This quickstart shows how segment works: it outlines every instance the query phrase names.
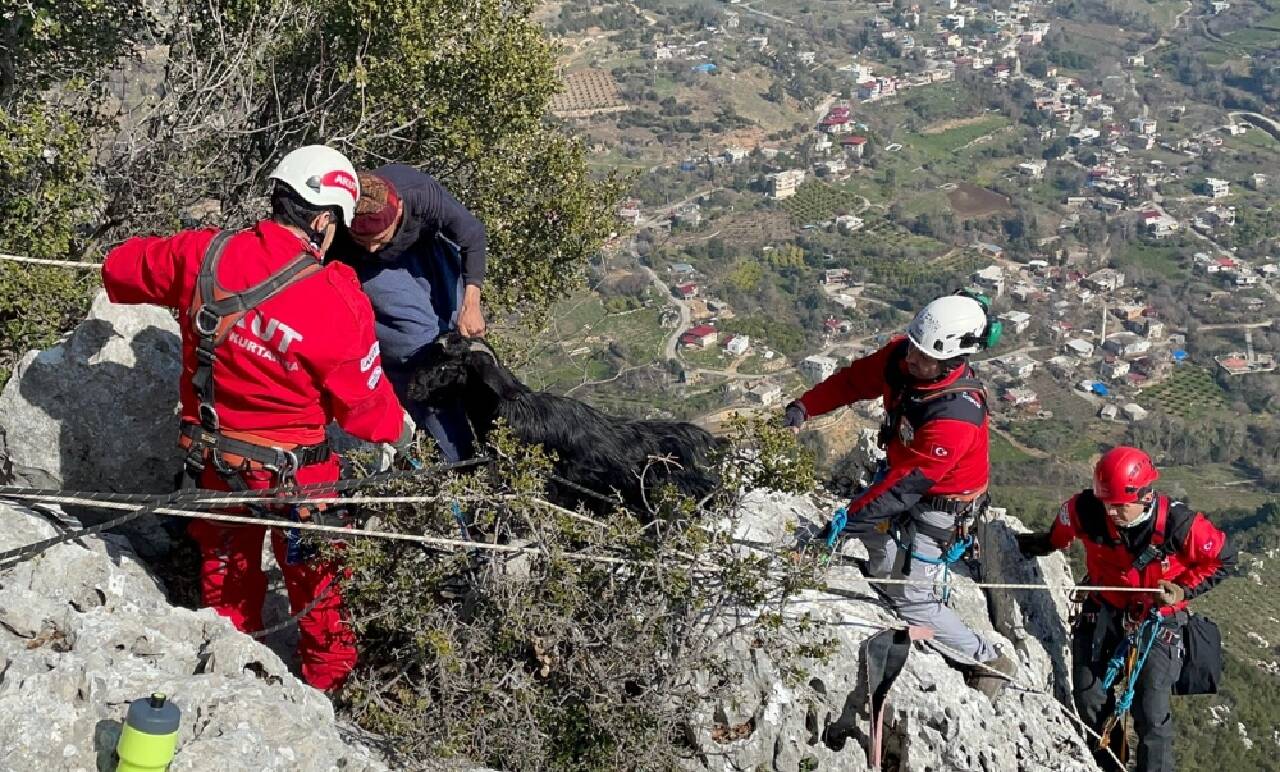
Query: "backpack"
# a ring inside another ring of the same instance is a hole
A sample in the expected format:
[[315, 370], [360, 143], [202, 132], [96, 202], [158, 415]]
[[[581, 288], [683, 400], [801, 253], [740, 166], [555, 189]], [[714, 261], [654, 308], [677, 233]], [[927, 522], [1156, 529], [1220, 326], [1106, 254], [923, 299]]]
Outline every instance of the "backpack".
[[1222, 677], [1223, 661], [1221, 633], [1216, 623], [1204, 615], [1190, 614], [1183, 631], [1183, 639], [1185, 654], [1180, 674], [1173, 688], [1173, 695], [1185, 695], [1216, 694]]
[[[1217, 625], [1208, 617], [1187, 611], [1188, 619], [1183, 629], [1183, 644], [1185, 653], [1180, 674], [1173, 687], [1173, 694], [1178, 695], [1216, 694], [1222, 677], [1223, 661], [1221, 633]], [[1166, 516], [1170, 505], [1167, 499], [1161, 497], [1155, 530], [1150, 544], [1134, 563], [1141, 574], [1147, 565], [1172, 553], [1174, 540], [1165, 540]]]

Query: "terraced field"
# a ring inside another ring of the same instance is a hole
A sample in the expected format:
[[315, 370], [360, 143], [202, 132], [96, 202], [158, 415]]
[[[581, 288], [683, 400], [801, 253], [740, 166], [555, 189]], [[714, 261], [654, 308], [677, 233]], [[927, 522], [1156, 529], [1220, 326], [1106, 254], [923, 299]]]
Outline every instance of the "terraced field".
[[1139, 400], [1144, 406], [1183, 418], [1196, 418], [1210, 412], [1226, 409], [1227, 405], [1222, 390], [1207, 370], [1197, 366], [1183, 365], [1166, 381], [1143, 391]]

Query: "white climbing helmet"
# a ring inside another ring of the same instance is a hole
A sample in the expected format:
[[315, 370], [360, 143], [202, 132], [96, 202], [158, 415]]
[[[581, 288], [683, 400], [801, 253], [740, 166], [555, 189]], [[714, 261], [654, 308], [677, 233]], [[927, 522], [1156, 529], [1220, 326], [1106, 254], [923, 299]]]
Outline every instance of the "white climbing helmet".
[[308, 145], [292, 151], [282, 158], [269, 177], [285, 184], [309, 204], [318, 207], [336, 206], [340, 209], [344, 224], [350, 226], [360, 191], [354, 166], [341, 152], [323, 145]]
[[970, 296], [952, 295], [933, 300], [914, 317], [907, 330], [908, 338], [921, 352], [934, 359], [947, 359], [977, 352], [981, 347], [989, 322], [982, 304]]

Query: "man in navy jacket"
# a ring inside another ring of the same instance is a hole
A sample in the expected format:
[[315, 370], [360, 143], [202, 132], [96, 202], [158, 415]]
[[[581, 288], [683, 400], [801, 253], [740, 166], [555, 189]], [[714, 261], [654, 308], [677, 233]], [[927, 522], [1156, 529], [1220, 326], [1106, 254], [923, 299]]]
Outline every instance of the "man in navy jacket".
[[458, 461], [474, 454], [474, 440], [461, 405], [454, 408], [430, 408], [407, 399], [407, 379], [420, 362], [425, 349], [439, 334], [454, 329], [469, 337], [483, 336], [486, 326], [479, 303], [486, 263], [486, 232], [482, 223], [430, 175], [402, 164], [392, 164], [358, 174], [362, 191], [348, 237], [335, 244], [334, 255], [354, 268], [374, 309], [376, 330], [385, 371], [399, 398], [419, 426], [428, 429], [446, 461]]

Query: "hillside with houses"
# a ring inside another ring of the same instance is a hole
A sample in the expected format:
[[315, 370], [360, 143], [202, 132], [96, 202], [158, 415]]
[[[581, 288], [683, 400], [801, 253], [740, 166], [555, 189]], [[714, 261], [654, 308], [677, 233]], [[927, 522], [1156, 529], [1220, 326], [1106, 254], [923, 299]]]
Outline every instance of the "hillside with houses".
[[[1251, 528], [1280, 492], [1280, 383], [1274, 372], [1280, 348], [1280, 114], [1280, 16], [1268, 3], [1165, 0], [825, 3], [818, 0], [690, 3], [638, 0], [547, 7], [544, 22], [563, 40], [565, 76], [612, 81], [609, 112], [560, 115], [587, 138], [597, 168], [633, 174], [630, 195], [618, 211], [618, 232], [596, 266], [593, 288], [566, 305], [553, 330], [558, 342], [528, 375], [539, 383], [633, 415], [692, 417], [714, 428], [735, 412], [777, 414], [787, 401], [901, 330], [916, 307], [931, 298], [966, 286], [991, 296], [1005, 330], [1003, 343], [978, 364], [995, 407], [993, 462], [997, 495], [1029, 521], [1046, 520], [1081, 483], [1088, 460], [1105, 442], [1134, 441], [1156, 448], [1176, 494]], [[880, 408], [871, 405], [824, 418], [803, 439], [833, 465], [852, 444], [849, 426], [875, 426]], [[1262, 663], [1243, 636], [1228, 643]]]

